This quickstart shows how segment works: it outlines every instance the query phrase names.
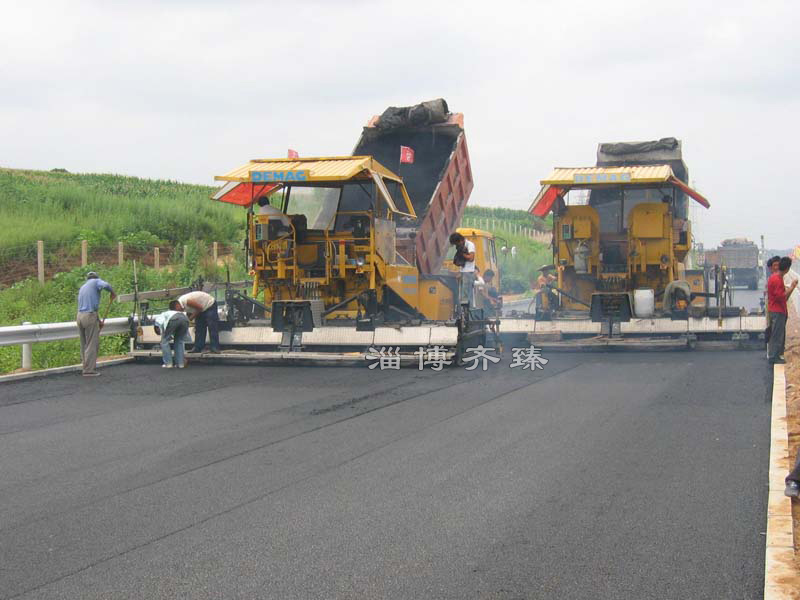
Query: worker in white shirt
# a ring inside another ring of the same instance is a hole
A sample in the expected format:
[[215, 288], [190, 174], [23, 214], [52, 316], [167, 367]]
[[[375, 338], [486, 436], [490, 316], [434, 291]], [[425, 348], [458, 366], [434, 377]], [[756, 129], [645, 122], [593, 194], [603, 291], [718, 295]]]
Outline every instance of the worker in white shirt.
[[[177, 300], [172, 300], [169, 305], [169, 309], [154, 317], [157, 330], [161, 334], [162, 368], [185, 368], [184, 352], [186, 339], [188, 335], [189, 320], [183, 310], [181, 303]], [[170, 345], [170, 339], [174, 339], [174, 360]]]
[[219, 320], [217, 303], [214, 297], [204, 291], [193, 291], [179, 297], [178, 301], [186, 312], [189, 318], [195, 320], [195, 341], [192, 352], [199, 353], [204, 351], [207, 330], [210, 338], [210, 352], [216, 354], [221, 352], [219, 338]]
[[464, 236], [457, 232], [450, 235], [449, 241], [456, 249], [456, 253], [453, 259], [454, 264], [460, 268], [459, 304], [463, 307], [468, 308], [474, 306], [475, 261], [475, 247], [474, 243], [464, 238]]
[[259, 205], [258, 214], [261, 215], [268, 215], [270, 219], [279, 219], [286, 228], [290, 227], [290, 219], [277, 208], [271, 205], [267, 196], [262, 196], [258, 201], [258, 207]]

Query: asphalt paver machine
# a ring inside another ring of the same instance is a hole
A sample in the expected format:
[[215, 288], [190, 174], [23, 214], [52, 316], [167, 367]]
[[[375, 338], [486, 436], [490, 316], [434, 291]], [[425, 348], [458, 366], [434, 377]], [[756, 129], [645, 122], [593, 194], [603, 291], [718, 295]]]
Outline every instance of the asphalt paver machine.
[[589, 167], [555, 168], [541, 183], [541, 188], [529, 211], [540, 218], [553, 213], [553, 266], [557, 276], [532, 316], [503, 320], [501, 329], [508, 334], [524, 332], [532, 342], [556, 349], [608, 349], [612, 348], [657, 349], [690, 348], [704, 342], [730, 342], [739, 347], [763, 343], [765, 318], [728, 304], [723, 284], [710, 293], [702, 277], [694, 277], [688, 263], [692, 242], [688, 205], [692, 201], [707, 209], [710, 205], [707, 199], [687, 184], [688, 172], [681, 155], [681, 143], [672, 137], [655, 141], [599, 144], [597, 165]]
[[[484, 344], [487, 324], [480, 309], [464, 310], [457, 305], [459, 279], [445, 264], [450, 234], [458, 228], [473, 185], [462, 115], [450, 113], [444, 99], [409, 107], [391, 108], [371, 119], [363, 131], [351, 156], [254, 159], [216, 178], [224, 184], [212, 198], [243, 206], [247, 212], [245, 249], [252, 283], [249, 295], [236, 289], [226, 291], [225, 329], [220, 336], [224, 352], [213, 359], [323, 361], [361, 361], [372, 352], [391, 352], [411, 361], [419, 348], [437, 347], [455, 359], [468, 347]], [[466, 233], [482, 245], [481, 262], [484, 268], [496, 267], [493, 237], [488, 233], [471, 229]], [[139, 355], [155, 352], [156, 334], [145, 324], [136, 340]], [[414, 158], [400, 162], [401, 153], [410, 149]]]

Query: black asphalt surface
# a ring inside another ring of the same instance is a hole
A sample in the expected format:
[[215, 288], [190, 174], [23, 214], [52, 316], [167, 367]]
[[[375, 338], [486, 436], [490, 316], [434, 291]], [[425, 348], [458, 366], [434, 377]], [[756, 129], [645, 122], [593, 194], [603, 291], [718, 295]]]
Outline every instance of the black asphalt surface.
[[761, 352], [726, 352], [551, 355], [543, 370], [510, 369], [511, 356], [486, 371], [371, 371], [366, 368], [203, 366], [167, 371], [152, 363], [109, 367], [95, 380], [71, 374], [0, 385], [0, 598], [53, 599], [181, 598], [224, 599], [441, 598], [445, 599], [616, 598], [746, 599], [762, 597], [769, 441], [769, 376]]

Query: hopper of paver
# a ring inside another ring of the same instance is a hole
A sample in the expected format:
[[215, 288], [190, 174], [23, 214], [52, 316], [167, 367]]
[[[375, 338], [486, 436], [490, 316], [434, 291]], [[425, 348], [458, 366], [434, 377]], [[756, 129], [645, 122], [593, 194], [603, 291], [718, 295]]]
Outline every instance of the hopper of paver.
[[[473, 180], [461, 113], [450, 113], [445, 99], [438, 99], [407, 107], [390, 107], [381, 114], [372, 118], [363, 130], [352, 155], [370, 155], [402, 177], [417, 216], [397, 224], [397, 250], [410, 264], [416, 265], [422, 275], [437, 275], [449, 248], [449, 235], [459, 226], [473, 186]], [[413, 162], [401, 162], [401, 150], [404, 146], [413, 152]]]

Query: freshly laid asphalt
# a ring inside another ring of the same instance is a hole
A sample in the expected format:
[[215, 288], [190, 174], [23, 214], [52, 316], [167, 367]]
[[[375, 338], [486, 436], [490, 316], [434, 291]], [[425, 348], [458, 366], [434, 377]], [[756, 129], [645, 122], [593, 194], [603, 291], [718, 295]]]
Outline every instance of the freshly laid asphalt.
[[269, 599], [398, 598], [403, 599], [658, 598], [760, 599], [763, 589], [771, 381], [762, 352], [697, 352], [675, 353], [549, 355], [543, 370], [509, 369], [510, 355], [484, 372], [460, 369], [381, 371], [364, 368], [192, 365], [184, 370], [165, 370], [152, 363], [108, 367], [97, 380], [70, 374], [0, 385], [0, 598], [52, 599], [149, 598]]

